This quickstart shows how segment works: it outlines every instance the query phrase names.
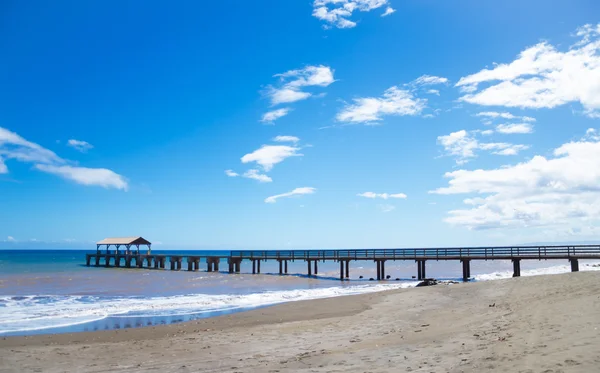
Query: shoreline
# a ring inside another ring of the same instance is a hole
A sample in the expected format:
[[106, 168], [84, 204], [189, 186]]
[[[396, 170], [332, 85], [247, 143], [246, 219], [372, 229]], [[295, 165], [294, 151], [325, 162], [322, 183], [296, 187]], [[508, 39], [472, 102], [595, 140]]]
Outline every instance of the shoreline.
[[[318, 372], [339, 371], [421, 371], [426, 372], [515, 371], [590, 372], [600, 363], [597, 347], [600, 339], [596, 318], [600, 311], [600, 272], [580, 272], [567, 274], [535, 276], [446, 286], [442, 285], [286, 303], [240, 313], [184, 323], [146, 328], [66, 334], [0, 338], [0, 372], [40, 371], [51, 372], [73, 371], [84, 372], [105, 370], [140, 372], [150, 370], [169, 371], [254, 372], [310, 370]], [[118, 358], [127, 350], [127, 359]]]
[[[163, 309], [148, 305], [154, 298], [134, 297], [130, 301], [128, 297], [116, 297], [120, 305], [121, 312], [109, 313], [105, 316], [94, 320], [49, 327], [38, 327], [25, 330], [16, 330], [0, 334], [0, 338], [25, 337], [53, 334], [75, 334], [105, 331], [120, 331], [125, 332], [132, 329], [161, 327], [181, 323], [191, 323], [201, 320], [239, 313], [243, 313], [276, 305], [306, 300], [336, 298], [358, 294], [367, 294], [390, 291], [396, 289], [410, 289], [416, 286], [419, 281], [414, 279], [403, 279], [400, 283], [396, 280], [380, 281], [356, 280], [352, 282], [337, 283], [336, 286], [326, 287], [273, 290], [243, 294], [194, 294], [159, 297], [162, 307], [166, 304], [172, 305]], [[523, 270], [522, 277], [565, 273], [569, 268], [565, 265]], [[501, 271], [474, 275], [471, 282], [496, 281], [509, 277], [511, 273], [507, 271]], [[600, 271], [600, 263], [593, 261], [587, 261], [581, 264], [581, 271]], [[127, 309], [140, 311], [140, 307], [147, 307], [152, 314], [131, 314]], [[108, 307], [113, 308], [114, 304], [103, 300], [96, 308]], [[462, 280], [454, 278], [439, 279], [438, 282], [462, 282]], [[30, 295], [23, 298], [45, 298], [50, 296]], [[66, 304], [65, 312], [69, 312], [70, 304]], [[299, 293], [290, 294], [290, 290]], [[10, 303], [12, 297], [6, 297]], [[78, 294], [73, 298], [80, 298]], [[209, 304], [214, 306], [207, 308]]]

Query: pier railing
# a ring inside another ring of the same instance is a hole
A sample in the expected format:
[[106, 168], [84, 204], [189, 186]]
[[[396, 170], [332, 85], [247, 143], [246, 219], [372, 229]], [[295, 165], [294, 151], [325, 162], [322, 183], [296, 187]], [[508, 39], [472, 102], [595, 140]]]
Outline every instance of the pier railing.
[[441, 260], [466, 259], [539, 259], [600, 258], [600, 245], [570, 245], [566, 246], [517, 246], [493, 247], [445, 248], [413, 248], [391, 249], [364, 249], [342, 250], [289, 250], [243, 251], [231, 251], [230, 255], [234, 258], [251, 259], [310, 260], [367, 260], [372, 259], [401, 260], [418, 259]]

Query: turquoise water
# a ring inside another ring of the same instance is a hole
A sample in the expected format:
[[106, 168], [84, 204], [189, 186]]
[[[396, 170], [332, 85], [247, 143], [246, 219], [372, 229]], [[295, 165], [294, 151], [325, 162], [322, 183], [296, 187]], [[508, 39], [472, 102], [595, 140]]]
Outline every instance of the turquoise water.
[[[85, 254], [96, 250], [0, 250], [0, 335], [18, 335], [72, 332], [128, 328], [172, 323], [225, 314], [279, 303], [416, 286], [416, 264], [410, 261], [387, 262], [386, 269], [392, 280], [379, 282], [367, 280], [375, 276], [376, 266], [372, 261], [351, 262], [350, 281], [339, 281], [339, 265], [334, 262], [319, 263], [319, 277], [308, 277], [306, 263], [301, 261], [289, 263], [289, 276], [279, 276], [277, 261], [263, 262], [261, 275], [251, 275], [251, 262], [243, 261], [241, 274], [196, 272], [163, 270], [85, 267]], [[472, 274], [477, 278], [486, 279], [510, 277], [511, 262], [493, 261], [472, 263]], [[427, 277], [458, 280], [461, 275], [461, 263], [428, 261], [427, 266]], [[523, 273], [561, 264], [560, 271], [566, 271], [566, 263], [527, 261], [522, 264]], [[229, 252], [201, 251], [177, 251], [180, 255], [221, 255]], [[173, 252], [152, 250], [157, 254]]]

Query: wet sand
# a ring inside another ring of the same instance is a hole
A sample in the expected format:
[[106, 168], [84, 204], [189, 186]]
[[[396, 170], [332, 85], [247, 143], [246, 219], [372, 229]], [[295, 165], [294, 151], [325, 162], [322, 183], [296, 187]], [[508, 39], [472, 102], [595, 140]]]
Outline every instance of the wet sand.
[[465, 284], [446, 285], [290, 303], [231, 315], [166, 326], [101, 332], [0, 338], [0, 372], [263, 372], [486, 372], [596, 372], [600, 364], [600, 272], [581, 272], [559, 275], [541, 276]]

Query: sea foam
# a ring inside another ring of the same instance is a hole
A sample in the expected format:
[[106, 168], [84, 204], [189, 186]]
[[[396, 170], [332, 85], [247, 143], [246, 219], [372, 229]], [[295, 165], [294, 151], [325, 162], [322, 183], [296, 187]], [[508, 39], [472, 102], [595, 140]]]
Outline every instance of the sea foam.
[[400, 282], [391, 284], [376, 284], [297, 290], [274, 291], [246, 294], [213, 295], [207, 294], [197, 294], [162, 297], [114, 297], [92, 296], [52, 296], [0, 297], [0, 334], [38, 330], [43, 329], [63, 327], [96, 321], [112, 316], [127, 317], [142, 317], [169, 316], [231, 311], [239, 309], [261, 307], [280, 303], [382, 291], [416, 286], [416, 282]]

